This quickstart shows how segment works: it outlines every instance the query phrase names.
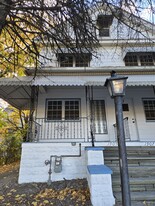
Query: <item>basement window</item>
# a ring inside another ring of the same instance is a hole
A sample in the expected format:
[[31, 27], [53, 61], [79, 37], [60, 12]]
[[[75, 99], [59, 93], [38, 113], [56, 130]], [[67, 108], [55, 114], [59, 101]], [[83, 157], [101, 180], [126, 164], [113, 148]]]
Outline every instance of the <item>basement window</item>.
[[126, 67], [127, 66], [154, 66], [155, 64], [155, 52], [128, 52], [125, 57], [124, 59]]
[[143, 102], [144, 109], [146, 120], [149, 121], [155, 121], [155, 99], [144, 99], [142, 100]]
[[110, 35], [110, 26], [112, 25], [113, 17], [112, 15], [106, 15], [100, 14], [99, 16], [98, 14], [97, 23], [99, 34], [100, 37], [109, 37]]
[[65, 100], [47, 100], [46, 107], [46, 119], [49, 120], [79, 120], [80, 110], [80, 100], [78, 99], [71, 99], [73, 100], [67, 99], [63, 99]]
[[56, 56], [58, 57], [58, 61], [59, 67], [86, 67], [90, 66], [91, 56], [91, 54], [89, 53], [74, 54], [64, 53], [60, 53]]

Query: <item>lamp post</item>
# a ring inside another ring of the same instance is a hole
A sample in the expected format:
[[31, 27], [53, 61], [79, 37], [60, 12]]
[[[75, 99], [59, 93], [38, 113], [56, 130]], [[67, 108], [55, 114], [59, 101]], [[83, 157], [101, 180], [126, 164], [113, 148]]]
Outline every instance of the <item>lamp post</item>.
[[125, 206], [131, 206], [131, 201], [130, 192], [129, 181], [128, 168], [127, 157], [125, 140], [125, 136], [123, 118], [123, 113], [122, 106], [123, 96], [125, 95], [125, 91], [126, 83], [128, 77], [117, 76], [116, 72], [112, 71], [111, 74], [111, 78], [107, 79], [106, 78], [105, 86], [108, 88], [111, 98], [114, 98], [115, 106], [116, 119], [117, 131], [118, 146], [119, 152], [119, 160], [120, 172], [121, 180], [122, 200], [122, 205]]

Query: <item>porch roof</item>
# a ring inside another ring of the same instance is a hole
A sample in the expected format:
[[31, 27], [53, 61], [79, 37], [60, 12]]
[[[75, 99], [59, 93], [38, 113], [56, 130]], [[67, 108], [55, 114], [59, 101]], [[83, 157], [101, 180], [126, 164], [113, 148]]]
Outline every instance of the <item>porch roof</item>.
[[[28, 104], [31, 96], [31, 87], [34, 86], [44, 87], [45, 86], [104, 86], [106, 79], [110, 77], [108, 76], [36, 76], [35, 78], [32, 76], [25, 76], [25, 77], [3, 78], [0, 79], [0, 98], [4, 99], [6, 101], [17, 108], [22, 109], [26, 109], [28, 108]], [[155, 76], [153, 75], [128, 75], [127, 86], [155, 86]]]

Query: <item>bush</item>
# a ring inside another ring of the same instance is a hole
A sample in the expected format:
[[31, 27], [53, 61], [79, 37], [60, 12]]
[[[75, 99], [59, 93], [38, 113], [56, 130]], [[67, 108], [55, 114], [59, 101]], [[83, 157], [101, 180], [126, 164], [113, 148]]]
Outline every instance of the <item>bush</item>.
[[21, 153], [21, 146], [22, 140], [19, 136], [15, 135], [13, 135], [9, 134], [9, 135], [5, 137], [2, 141], [1, 143], [0, 141], [0, 165], [8, 164], [16, 161], [20, 159]]

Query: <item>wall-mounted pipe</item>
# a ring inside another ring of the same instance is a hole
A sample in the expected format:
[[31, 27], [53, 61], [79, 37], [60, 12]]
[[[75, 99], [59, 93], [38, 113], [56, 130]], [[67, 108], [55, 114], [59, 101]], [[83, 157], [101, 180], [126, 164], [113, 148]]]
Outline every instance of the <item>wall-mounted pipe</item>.
[[[49, 177], [47, 183], [49, 185], [51, 185], [52, 179], [51, 181], [52, 169], [52, 158], [55, 157], [55, 158], [59, 156], [55, 155], [51, 155], [50, 158], [50, 160], [45, 160], [45, 165], [49, 165], [49, 172], [48, 170]], [[75, 155], [60, 155], [61, 159], [63, 157], [81, 157], [81, 143], [79, 143], [79, 154]]]

